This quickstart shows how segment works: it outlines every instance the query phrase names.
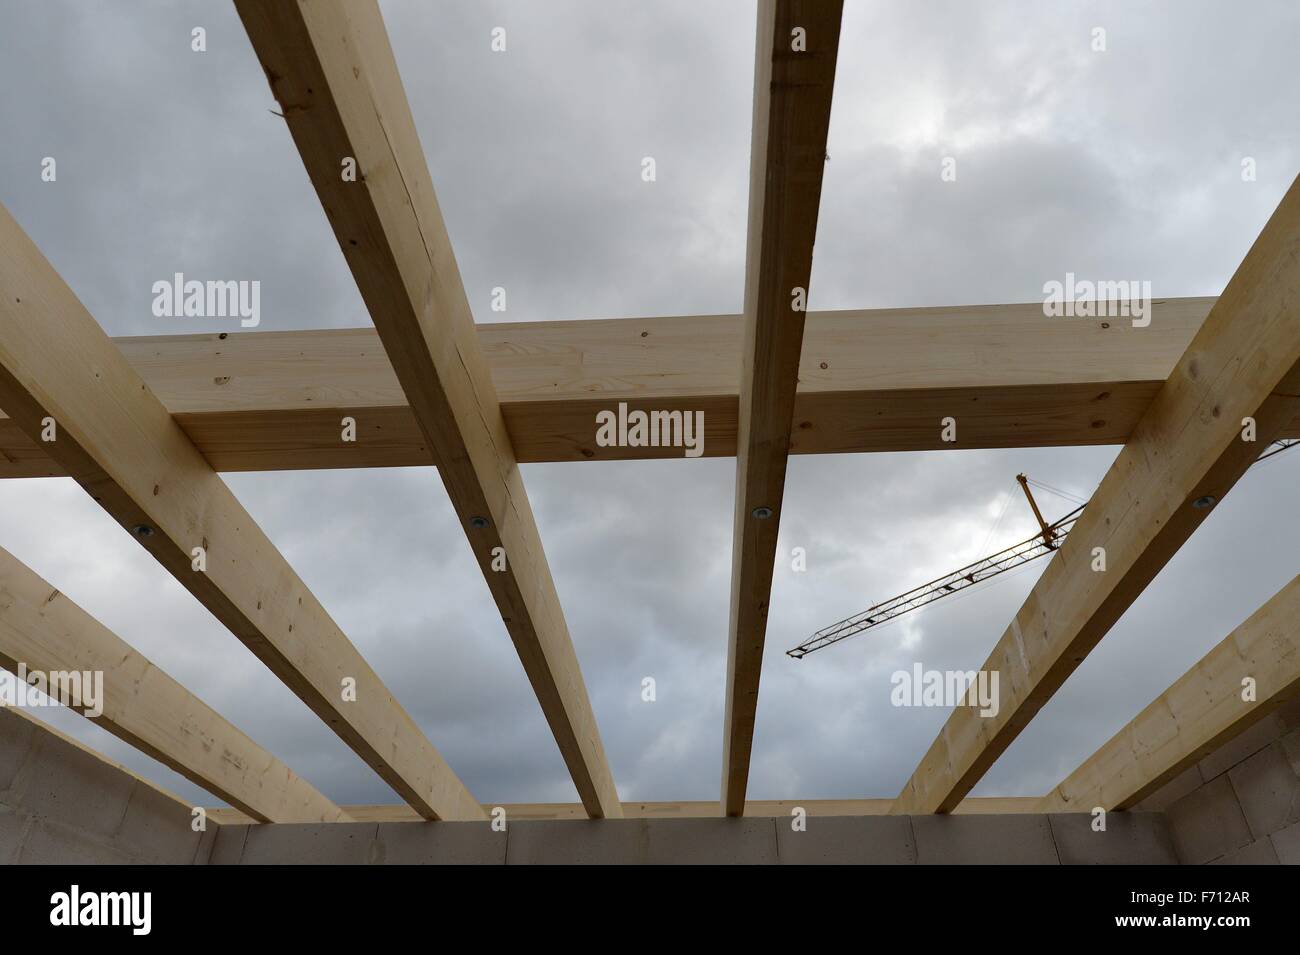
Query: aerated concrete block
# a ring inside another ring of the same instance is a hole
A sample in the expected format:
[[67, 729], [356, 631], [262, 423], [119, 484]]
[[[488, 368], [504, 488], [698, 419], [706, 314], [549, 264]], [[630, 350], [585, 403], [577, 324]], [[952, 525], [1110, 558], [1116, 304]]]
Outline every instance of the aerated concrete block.
[[1244, 847], [1233, 851], [1212, 861], [1209, 865], [1275, 865], [1279, 863], [1275, 849], [1268, 838], [1258, 839]]
[[916, 843], [918, 864], [1058, 864], [1059, 860], [1046, 815], [947, 815], [910, 816]]
[[443, 864], [480, 864], [505, 865], [509, 832], [494, 831], [488, 821], [480, 822], [462, 822], [384, 823], [379, 825], [376, 837], [376, 861], [383, 864], [416, 865]]
[[915, 864], [918, 853], [908, 817], [882, 815], [855, 817], [808, 817], [806, 831], [793, 831], [790, 819], [780, 818], [775, 820], [779, 859], [782, 864]]
[[1281, 742], [1275, 741], [1229, 771], [1228, 776], [1254, 838], [1261, 838], [1300, 820], [1300, 780]]
[[250, 826], [239, 864], [302, 864], [319, 865], [346, 864], [368, 864], [375, 861], [377, 823], [340, 823], [318, 824], [277, 823]]
[[1198, 765], [1192, 765], [1164, 785], [1132, 808], [1143, 812], [1163, 812], [1169, 805], [1203, 785], [1205, 780]]
[[782, 821], [769, 818], [718, 818], [638, 820], [646, 824], [649, 836], [647, 862], [651, 864], [719, 864], [770, 865], [779, 862], [776, 831], [776, 824]]
[[29, 752], [37, 727], [27, 720], [9, 711], [7, 707], [0, 707], [0, 795], [10, 789]]
[[776, 864], [777, 848], [773, 819], [743, 818], [528, 821], [509, 824], [507, 864]]
[[113, 844], [143, 862], [155, 864], [192, 864], [202, 834], [191, 829], [192, 818], [189, 808], [143, 782], [136, 782], [130, 796], [124, 817], [112, 838]]
[[210, 863], [217, 836], [221, 829], [220, 825], [208, 820], [206, 829], [198, 834], [199, 838], [191, 864], [198, 865], [205, 865]]
[[44, 734], [35, 740], [26, 764], [15, 784], [18, 801], [26, 810], [39, 817], [65, 823], [94, 836], [111, 837], [123, 820], [136, 779], [97, 757], [50, 734]]
[[1253, 837], [1235, 793], [1227, 775], [1221, 775], [1195, 791], [1172, 804], [1165, 813], [1178, 857], [1182, 864], [1203, 864], [1241, 848], [1253, 841]]
[[129, 854], [73, 826], [37, 818], [28, 832], [17, 859], [17, 864], [100, 865], [121, 865], [130, 864], [137, 861]]
[[1050, 814], [1049, 821], [1060, 862], [1064, 865], [1141, 865], [1156, 864], [1177, 865], [1178, 860], [1165, 818], [1162, 813], [1142, 812], [1110, 812], [1105, 815], [1105, 831], [1094, 831], [1094, 817], [1089, 813]]
[[1280, 863], [1288, 865], [1300, 865], [1300, 823], [1296, 823], [1271, 834], [1269, 839], [1273, 846]]
[[18, 856], [29, 825], [29, 817], [24, 813], [15, 811], [10, 807], [0, 805], [0, 865], [14, 864]]
[[240, 862], [249, 831], [254, 826], [246, 824], [242, 825], [221, 825], [217, 828], [208, 860], [209, 865], [236, 865]]
[[1285, 723], [1275, 712], [1266, 716], [1222, 745], [1199, 762], [1203, 778], [1208, 781], [1240, 764], [1267, 746], [1286, 732]]
[[557, 821], [524, 821], [509, 823], [506, 864], [602, 864], [617, 865], [646, 863], [648, 855], [647, 820], [561, 820]]

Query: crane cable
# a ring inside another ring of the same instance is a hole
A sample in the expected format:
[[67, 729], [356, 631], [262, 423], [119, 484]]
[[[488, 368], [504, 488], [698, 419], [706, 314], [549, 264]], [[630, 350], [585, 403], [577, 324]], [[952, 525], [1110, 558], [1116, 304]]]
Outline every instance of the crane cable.
[[1080, 505], [1087, 503], [1086, 499], [1065, 491], [1060, 490], [1050, 485], [1035, 480], [1031, 478], [1027, 478], [1027, 483], [1039, 489], [1043, 490]]

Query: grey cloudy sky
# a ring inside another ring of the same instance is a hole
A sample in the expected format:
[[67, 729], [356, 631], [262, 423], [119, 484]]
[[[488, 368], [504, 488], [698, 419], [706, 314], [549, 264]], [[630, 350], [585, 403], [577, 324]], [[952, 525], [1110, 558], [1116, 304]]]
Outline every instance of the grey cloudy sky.
[[[1299, 4], [1279, 2], [847, 2], [811, 295], [814, 309], [1035, 301], [1063, 273], [1150, 280], [1156, 297], [1218, 294], [1300, 167]], [[383, 9], [476, 319], [521, 321], [736, 312], [741, 308], [754, 38], [753, 5], [743, 2], [384, 2]], [[111, 335], [229, 330], [229, 320], [154, 318], [151, 285], [174, 274], [262, 281], [262, 330], [371, 324], [233, 8], [227, 2], [0, 2], [0, 198]], [[1033, 532], [1013, 477], [1018, 471], [1086, 498], [1117, 452], [1115, 447], [796, 457], [790, 466], [755, 743], [750, 798], [895, 796], [933, 738], [947, 711], [891, 707], [889, 674], [899, 668], [978, 668], [1043, 569], [1041, 563], [796, 664], [782, 653], [813, 630]], [[719, 792], [734, 459], [524, 465], [527, 486], [619, 788], [624, 799], [713, 799]], [[404, 469], [231, 475], [226, 480], [477, 797], [492, 802], [575, 800], [574, 790], [435, 471]], [[1044, 793], [1300, 570], [1300, 457], [1285, 456], [1250, 472], [977, 787], [977, 796]], [[0, 482], [0, 543], [341, 804], [399, 799], [75, 485], [56, 480]], [[188, 799], [215, 800], [72, 713], [38, 714]], [[508, 313], [488, 310], [493, 286], [509, 289]], [[807, 573], [790, 572], [790, 547], [807, 548]], [[958, 181], [940, 182], [941, 157], [957, 157]], [[42, 157], [58, 159], [57, 183], [39, 181]], [[508, 52], [489, 51], [492, 27], [507, 28]], [[192, 27], [207, 28], [207, 53], [190, 51]], [[658, 702], [640, 701], [642, 677], [657, 679]], [[656, 157], [658, 181], [641, 181], [641, 157]], [[1241, 181], [1242, 157], [1256, 158], [1258, 181]], [[1090, 50], [1094, 26], [1107, 29], [1107, 52]], [[1072, 506], [1047, 496], [1052, 516]]]

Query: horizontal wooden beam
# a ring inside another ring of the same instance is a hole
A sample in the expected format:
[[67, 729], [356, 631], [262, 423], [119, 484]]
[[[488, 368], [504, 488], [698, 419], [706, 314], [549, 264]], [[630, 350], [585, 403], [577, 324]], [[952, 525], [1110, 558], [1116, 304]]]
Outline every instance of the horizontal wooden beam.
[[94, 723], [260, 822], [321, 822], [352, 821], [336, 805], [228, 721], [4, 549], [0, 547], [0, 666], [15, 674], [23, 664], [28, 672], [102, 674], [97, 699], [81, 701], [99, 713], [86, 714]]
[[1300, 578], [1296, 577], [1164, 692], [1044, 798], [1036, 812], [1087, 812], [1098, 806], [1107, 810], [1130, 809], [1188, 768], [1290, 700], [1300, 697]]
[[[752, 800], [746, 803], [744, 815], [754, 817], [789, 817], [796, 807], [802, 807], [810, 817], [873, 816], [889, 814], [893, 799]], [[622, 802], [623, 818], [720, 818], [724, 815], [719, 800], [673, 802]], [[507, 821], [562, 820], [583, 820], [588, 818], [581, 803], [538, 803], [534, 804], [483, 804], [487, 813], [498, 807], [505, 810]], [[988, 797], [967, 799], [956, 809], [956, 814], [1021, 814], [1039, 812], [1040, 797]], [[420, 822], [422, 818], [406, 805], [345, 805], [344, 810], [352, 821], [366, 823]], [[218, 807], [207, 809], [208, 817], [222, 824], [246, 824], [256, 821], [237, 810]]]
[[992, 712], [970, 705], [957, 705], [900, 794], [894, 811], [909, 813], [949, 812], [964, 798], [1250, 467], [1300, 410], [1300, 177], [1289, 188], [1168, 379], [1093, 494], [1087, 506], [981, 669], [999, 675], [999, 703]]
[[[1214, 302], [1214, 298], [1157, 300], [1152, 326], [1136, 329], [1123, 320], [1045, 318], [1039, 304], [916, 309], [816, 312], [807, 315], [792, 438], [792, 454], [1124, 443]], [[218, 471], [279, 470], [430, 465], [433, 461], [374, 328], [188, 335], [114, 339], [128, 361]], [[595, 442], [595, 414], [627, 402], [629, 409], [703, 411], [705, 457], [735, 454], [741, 335], [741, 316], [674, 317], [479, 325], [476, 330], [520, 462], [684, 457], [681, 447], [602, 447]], [[0, 414], [0, 477], [41, 477], [63, 473], [42, 447]], [[939, 418], [958, 418], [958, 442], [939, 441]], [[357, 442], [341, 441], [344, 415], [357, 421]], [[1300, 438], [1300, 418], [1287, 426], [1283, 436]]]
[[160, 403], [4, 206], [0, 206], [0, 403], [32, 442], [41, 443], [86, 492], [401, 796], [427, 818], [481, 818], [480, 806], [275, 546]]

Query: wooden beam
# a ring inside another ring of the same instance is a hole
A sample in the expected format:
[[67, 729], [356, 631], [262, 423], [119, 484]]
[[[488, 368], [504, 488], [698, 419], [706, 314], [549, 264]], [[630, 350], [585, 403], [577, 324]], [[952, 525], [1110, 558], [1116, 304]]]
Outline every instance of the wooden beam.
[[[268, 4], [255, 0], [237, 0], [236, 6], [375, 325], [394, 372], [432, 456], [588, 814], [595, 817], [620, 815], [621, 809], [591, 706], [493, 384], [479, 346], [473, 319], [377, 3], [330, 0]], [[357, 161], [357, 181], [345, 181], [340, 170], [349, 156]]]
[[324, 822], [351, 821], [349, 816], [281, 762], [5, 550], [0, 547], [0, 666], [14, 673], [24, 664], [29, 672], [102, 673], [102, 697], [88, 702], [101, 711], [95, 716], [79, 710], [99, 726], [260, 822]]
[[[983, 668], [1000, 674], [1000, 700], [996, 715], [981, 717], [977, 708], [958, 706], [898, 797], [896, 812], [949, 812], [971, 789], [1250, 466], [1300, 410], [1300, 179], [1289, 189], [1175, 369], [1100, 484], [1063, 546], [1058, 550]], [[1254, 441], [1243, 440], [1243, 420], [1255, 421]], [[1104, 549], [1105, 570], [1096, 569], [1102, 553]]]
[[[809, 313], [805, 326], [791, 454], [1114, 444], [1125, 442], [1214, 303], [1212, 298], [1156, 300], [1152, 325], [1144, 329], [1108, 320], [1046, 318], [1039, 304]], [[125, 356], [217, 471], [235, 471], [432, 465], [433, 459], [373, 327], [360, 329], [184, 335], [115, 339]], [[678, 317], [483, 325], [476, 328], [519, 462], [683, 458], [682, 448], [598, 446], [594, 416], [626, 402], [630, 410], [700, 411], [704, 416], [704, 457], [734, 456], [741, 350], [741, 316]], [[0, 477], [58, 476], [59, 465], [0, 413]], [[957, 443], [941, 442], [938, 421], [951, 413], [961, 420]], [[343, 416], [357, 421], [358, 441], [341, 441]], [[1283, 435], [1300, 438], [1300, 418]]]
[[[44, 442], [49, 454], [120, 524], [406, 800], [428, 818], [482, 819], [481, 808], [267, 537], [7, 211], [0, 208], [0, 404], [30, 439], [37, 443], [52, 421], [55, 440]], [[355, 679], [355, 701], [343, 700], [341, 680]], [[204, 548], [207, 569], [196, 570], [194, 548]]]
[[[789, 818], [794, 807], [802, 807], [810, 817], [870, 816], [889, 814], [893, 799], [750, 800], [746, 803], [744, 815], [754, 817]], [[718, 800], [672, 802], [623, 802], [623, 818], [721, 818], [723, 814]], [[501, 804], [508, 821], [559, 820], [585, 820], [587, 816], [581, 803], [537, 803], [533, 804]], [[1042, 797], [996, 797], [967, 799], [956, 809], [956, 814], [1022, 814], [1038, 812]], [[420, 817], [405, 805], [351, 805], [343, 808], [353, 821], [367, 823], [420, 822]], [[207, 809], [209, 817], [221, 824], [248, 824], [255, 821], [237, 810], [222, 808]], [[483, 808], [489, 812], [498, 806], [486, 803]]]
[[[1110, 811], [1131, 809], [1176, 776], [1290, 700], [1300, 698], [1300, 576], [1296, 577], [1131, 721], [1042, 800], [1038, 812], [1087, 812], [1098, 806]], [[1246, 679], [1254, 680], [1250, 699], [1244, 699]]]
[[742, 365], [739, 401], [737, 477], [722, 770], [722, 803], [728, 816], [744, 812], [767, 616], [789, 448], [829, 124], [842, 12], [841, 0], [763, 0], [759, 3], [753, 115]]

